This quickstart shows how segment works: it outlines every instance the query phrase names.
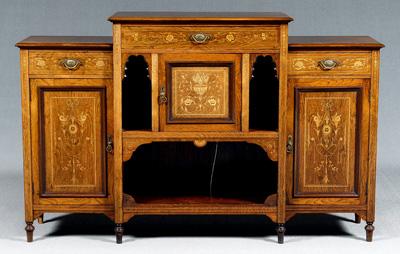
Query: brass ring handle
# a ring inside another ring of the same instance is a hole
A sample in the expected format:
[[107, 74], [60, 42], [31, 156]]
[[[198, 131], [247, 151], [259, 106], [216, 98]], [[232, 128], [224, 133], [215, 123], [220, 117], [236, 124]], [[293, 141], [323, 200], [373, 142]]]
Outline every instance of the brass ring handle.
[[82, 64], [82, 62], [78, 59], [67, 58], [60, 61], [60, 64], [65, 68], [69, 70], [77, 70]]
[[335, 60], [331, 59], [326, 59], [319, 61], [319, 67], [323, 70], [329, 70], [333, 69], [339, 65], [339, 62]]
[[209, 34], [202, 33], [200, 32], [201, 33], [196, 33], [191, 35], [190, 38], [191, 41], [196, 44], [202, 44], [207, 43], [211, 38], [212, 40], [212, 36]]

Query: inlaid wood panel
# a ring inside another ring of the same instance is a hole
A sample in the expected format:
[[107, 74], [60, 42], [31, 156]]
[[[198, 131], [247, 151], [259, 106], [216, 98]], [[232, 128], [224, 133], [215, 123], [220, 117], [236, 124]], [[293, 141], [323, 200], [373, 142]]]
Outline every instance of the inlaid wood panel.
[[[235, 50], [236, 52], [250, 50], [252, 51], [270, 49], [279, 49], [280, 45], [280, 30], [279, 26], [274, 26], [249, 27], [206, 27], [208, 26], [200, 27], [170, 26], [169, 27], [157, 26], [137, 27], [139, 26], [122, 26], [122, 49], [149, 50], [190, 50]], [[194, 42], [192, 37], [197, 34], [203, 34], [209, 38], [203, 43]]]
[[296, 143], [298, 144], [296, 154], [298, 161], [296, 168], [295, 196], [300, 196], [303, 194], [317, 193], [314, 195], [319, 195], [339, 193], [355, 193], [356, 151], [357, 131], [357, 91], [328, 91], [324, 92], [299, 90], [296, 97], [297, 114], [296, 118], [298, 127]]
[[240, 115], [238, 115], [236, 110], [240, 104], [240, 55], [226, 55], [210, 54], [198, 55], [194, 54], [185, 56], [169, 54], [163, 54], [161, 57], [161, 76], [165, 82], [166, 86], [164, 87], [168, 99], [167, 103], [161, 104], [161, 108], [160, 112], [164, 112], [164, 118], [160, 119], [164, 123], [161, 127], [173, 130], [175, 126], [181, 130], [186, 128], [189, 130], [193, 130], [189, 125], [188, 129], [186, 124], [197, 125], [197, 128], [209, 128], [204, 124], [215, 124], [215, 129], [225, 130], [227, 127], [230, 130], [240, 128]]
[[[371, 72], [371, 53], [363, 52], [345, 52], [341, 53], [337, 52], [321, 51], [319, 52], [290, 52], [288, 60], [288, 65], [289, 75], [343, 75], [369, 75]], [[337, 62], [337, 66], [329, 70], [324, 70], [319, 63], [324, 60], [332, 60]]]
[[[112, 52], [102, 51], [91, 52], [89, 51], [84, 51], [40, 50], [34, 50], [29, 52], [29, 74], [46, 75], [92, 75], [111, 76], [113, 68], [112, 63]], [[78, 60], [79, 62], [78, 66], [71, 70], [67, 69], [61, 62], [66, 59]]]
[[205, 118], [225, 118], [229, 117], [229, 67], [172, 67], [171, 80], [172, 92], [173, 102], [172, 100], [171, 113], [173, 119], [180, 118], [186, 119], [207, 117]]
[[287, 170], [288, 180], [286, 184], [289, 204], [304, 205], [366, 205], [366, 188], [368, 167], [367, 163], [368, 151], [369, 111], [369, 91], [371, 84], [369, 78], [297, 78], [291, 77], [288, 82], [289, 86], [288, 100], [289, 104], [287, 121], [288, 127], [288, 135], [293, 137], [293, 150], [288, 152], [288, 165]]
[[47, 196], [51, 195], [55, 196], [64, 195], [74, 196], [75, 195], [105, 195], [106, 191], [105, 178], [105, 146], [104, 123], [105, 89], [64, 89], [44, 88], [40, 89], [41, 111], [41, 146], [43, 150], [42, 157], [42, 195]]

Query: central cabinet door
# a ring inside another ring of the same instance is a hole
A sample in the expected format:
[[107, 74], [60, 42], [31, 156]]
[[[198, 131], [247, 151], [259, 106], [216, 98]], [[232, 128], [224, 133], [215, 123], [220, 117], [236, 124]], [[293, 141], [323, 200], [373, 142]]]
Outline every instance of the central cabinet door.
[[160, 115], [160, 127], [161, 131], [240, 131], [241, 86], [241, 55], [235, 54], [164, 54], [160, 56], [160, 89], [159, 93]]

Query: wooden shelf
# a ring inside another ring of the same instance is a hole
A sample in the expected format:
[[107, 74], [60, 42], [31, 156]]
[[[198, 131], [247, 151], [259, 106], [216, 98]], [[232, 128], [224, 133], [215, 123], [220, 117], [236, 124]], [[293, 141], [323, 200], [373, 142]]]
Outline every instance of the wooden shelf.
[[136, 197], [133, 199], [130, 195], [124, 194], [123, 210], [125, 222], [136, 215], [169, 215], [173, 214], [190, 215], [200, 215], [198, 214], [209, 215], [221, 214], [228, 215], [265, 215], [274, 220], [276, 219], [277, 207], [253, 202], [245, 199], [225, 198], [212, 198], [205, 196], [168, 197]]
[[248, 199], [230, 198], [213, 197], [205, 196], [189, 196], [167, 197], [162, 197], [142, 196], [135, 196], [135, 200], [137, 204], [143, 203], [144, 204], [257, 204], [257, 203]]

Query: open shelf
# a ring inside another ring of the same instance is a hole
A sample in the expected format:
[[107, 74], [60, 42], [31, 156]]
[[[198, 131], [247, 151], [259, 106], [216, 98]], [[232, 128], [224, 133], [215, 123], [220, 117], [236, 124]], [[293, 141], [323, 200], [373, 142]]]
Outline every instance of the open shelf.
[[129, 130], [152, 130], [151, 121], [152, 121], [151, 92], [152, 88], [149, 71], [149, 66], [146, 58], [142, 55], [130, 55], [125, 64], [124, 77], [122, 81], [122, 128]]
[[276, 59], [274, 59], [274, 55], [252, 55], [253, 61], [251, 78], [250, 82], [249, 99], [249, 129], [266, 130], [278, 130], [279, 102], [279, 81], [278, 77]]
[[201, 148], [196, 147], [190, 142], [154, 142], [138, 147], [131, 158], [124, 163], [124, 192], [134, 198], [136, 204], [176, 204], [180, 205], [205, 204], [224, 204], [247, 205], [264, 204], [267, 198], [277, 193], [277, 162], [271, 161], [263, 149], [257, 145], [243, 142], [211, 142]]
[[194, 214], [213, 215], [217, 214], [230, 215], [246, 215], [250, 214], [259, 215], [266, 215], [275, 221], [276, 217], [277, 211], [276, 201], [274, 205], [268, 204], [261, 204], [241, 199], [227, 198], [212, 198], [205, 196], [165, 197], [155, 197], [137, 196], [135, 201], [130, 195], [124, 194], [125, 197], [123, 205], [124, 217], [124, 221], [127, 221], [135, 215], [161, 215], [176, 214], [189, 215]]
[[186, 196], [168, 197], [162, 196], [158, 197], [152, 196], [135, 196], [136, 203], [147, 204], [258, 204], [254, 201], [244, 199], [234, 198], [208, 197], [210, 196]]

